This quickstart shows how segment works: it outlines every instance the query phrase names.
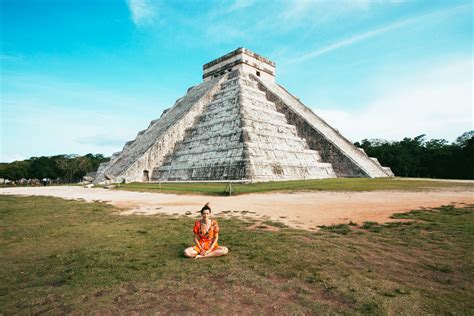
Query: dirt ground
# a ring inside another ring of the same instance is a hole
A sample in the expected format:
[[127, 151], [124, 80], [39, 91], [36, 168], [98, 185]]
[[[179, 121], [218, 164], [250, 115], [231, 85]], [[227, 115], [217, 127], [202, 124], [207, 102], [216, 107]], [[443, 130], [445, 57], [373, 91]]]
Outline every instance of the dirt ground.
[[135, 214], [150, 215], [161, 213], [176, 215], [186, 215], [195, 217], [204, 203], [210, 202], [214, 216], [219, 217], [231, 216], [255, 218], [259, 220], [269, 220], [278, 221], [295, 228], [314, 229], [318, 226], [352, 222], [360, 224], [365, 221], [388, 222], [392, 214], [404, 212], [416, 209], [435, 207], [448, 204], [474, 204], [474, 190], [463, 190], [448, 188], [417, 192], [395, 191], [347, 192], [313, 192], [252, 194], [228, 197], [201, 196], [195, 195], [180, 195], [123, 191], [119, 191], [96, 188], [84, 188], [77, 186], [54, 186], [50, 187], [28, 187], [0, 188], [0, 194], [53, 196], [68, 199], [80, 199], [88, 202], [99, 201], [106, 202], [122, 209], [120, 214], [125, 215]]

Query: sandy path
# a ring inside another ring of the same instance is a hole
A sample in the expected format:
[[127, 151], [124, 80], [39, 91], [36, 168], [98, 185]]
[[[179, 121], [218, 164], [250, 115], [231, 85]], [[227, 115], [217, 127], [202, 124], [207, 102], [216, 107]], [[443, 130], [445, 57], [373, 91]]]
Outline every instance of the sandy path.
[[[390, 216], [394, 213], [404, 212], [425, 207], [436, 207], [442, 205], [454, 203], [461, 203], [474, 204], [474, 190], [442, 189], [418, 192], [392, 191], [352, 192], [320, 192], [255, 194], [227, 197], [220, 197], [189, 195], [179, 195], [137, 192], [87, 188], [75, 186], [33, 187], [1, 188], [0, 194], [32, 195], [53, 196], [68, 199], [83, 199], [87, 201], [105, 201], [124, 210], [120, 213], [125, 215], [137, 213], [147, 215], [161, 213], [182, 215], [189, 211], [194, 215], [206, 201], [210, 201], [215, 216], [247, 216], [280, 221], [292, 227], [309, 229], [313, 229], [319, 225], [328, 225], [340, 223], [372, 221], [383, 222], [391, 221]], [[249, 211], [254, 213], [241, 212]]]

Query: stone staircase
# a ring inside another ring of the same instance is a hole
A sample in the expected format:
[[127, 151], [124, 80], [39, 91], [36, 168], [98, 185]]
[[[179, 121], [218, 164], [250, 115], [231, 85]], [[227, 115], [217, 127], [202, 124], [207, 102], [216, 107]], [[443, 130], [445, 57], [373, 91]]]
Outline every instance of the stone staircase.
[[243, 179], [259, 181], [310, 178], [323, 178], [336, 177], [330, 163], [321, 162], [317, 151], [309, 149], [306, 141], [298, 136], [295, 127], [287, 123], [284, 115], [278, 112], [274, 104], [266, 99], [265, 93], [259, 90], [257, 84], [245, 74], [234, 72], [229, 75], [229, 79], [221, 83], [221, 90], [217, 92], [194, 126], [186, 131], [187, 137], [175, 147], [175, 151], [166, 158], [163, 164], [153, 169], [152, 180], [239, 180]]

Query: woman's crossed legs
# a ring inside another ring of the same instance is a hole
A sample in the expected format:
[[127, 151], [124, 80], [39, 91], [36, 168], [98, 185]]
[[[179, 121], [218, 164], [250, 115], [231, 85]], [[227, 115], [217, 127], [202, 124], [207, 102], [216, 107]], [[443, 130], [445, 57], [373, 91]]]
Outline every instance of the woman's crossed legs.
[[184, 250], [184, 254], [186, 257], [193, 258], [201, 258], [214, 257], [223, 256], [227, 254], [228, 252], [228, 248], [223, 246], [218, 246], [215, 250], [209, 253], [205, 256], [200, 255], [194, 248], [195, 247], [189, 247]]

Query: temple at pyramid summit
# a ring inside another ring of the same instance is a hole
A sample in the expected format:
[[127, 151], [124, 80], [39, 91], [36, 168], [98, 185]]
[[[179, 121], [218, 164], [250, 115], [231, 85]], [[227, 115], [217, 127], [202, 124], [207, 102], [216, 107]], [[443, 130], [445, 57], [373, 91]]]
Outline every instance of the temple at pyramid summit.
[[381, 166], [375, 158], [371, 158], [361, 149], [356, 147], [297, 98], [276, 82], [276, 68], [275, 63], [245, 48], [240, 48], [203, 65], [203, 82], [191, 88], [157, 119], [153, 120], [145, 130], [139, 132], [134, 140], [126, 142], [122, 150], [112, 156], [109, 162], [101, 164], [95, 175], [94, 183], [101, 183], [106, 181], [125, 182], [238, 180], [259, 181], [269, 181], [350, 177], [389, 177], [394, 175], [389, 168]]

